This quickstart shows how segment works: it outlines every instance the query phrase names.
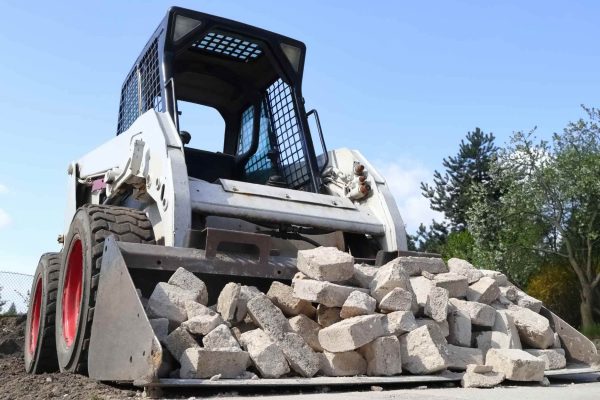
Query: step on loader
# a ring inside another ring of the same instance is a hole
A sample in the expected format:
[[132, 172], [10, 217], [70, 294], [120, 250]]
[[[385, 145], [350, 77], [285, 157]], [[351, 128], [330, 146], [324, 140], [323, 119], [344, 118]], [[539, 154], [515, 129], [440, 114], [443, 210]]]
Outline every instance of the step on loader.
[[[121, 89], [116, 136], [68, 166], [67, 208], [61, 253], [44, 253], [35, 276], [27, 322], [25, 357], [27, 372], [36, 373], [56, 370], [86, 374], [96, 380], [130, 382], [140, 386], [335, 385], [441, 381], [457, 379], [447, 375], [419, 375], [261, 379], [182, 379], [159, 371], [168, 353], [152, 328], [145, 304], [158, 283], [166, 281], [181, 267], [203, 280], [208, 290], [207, 305], [215, 304], [223, 286], [232, 281], [267, 291], [273, 281], [289, 283], [297, 272], [297, 252], [321, 246], [335, 248], [352, 255], [355, 263], [379, 267], [400, 256], [433, 257], [409, 252], [404, 224], [385, 179], [357, 149], [327, 149], [316, 109], [307, 111], [301, 89], [306, 49], [302, 42], [252, 26], [175, 6], [169, 10], [127, 75]], [[590, 371], [596, 352], [590, 341], [549, 311], [542, 310], [560, 337], [571, 367], [553, 374]], [[220, 151], [209, 151], [203, 146], [216, 135], [202, 126], [184, 125], [188, 113], [207, 108], [216, 111], [224, 121]]]

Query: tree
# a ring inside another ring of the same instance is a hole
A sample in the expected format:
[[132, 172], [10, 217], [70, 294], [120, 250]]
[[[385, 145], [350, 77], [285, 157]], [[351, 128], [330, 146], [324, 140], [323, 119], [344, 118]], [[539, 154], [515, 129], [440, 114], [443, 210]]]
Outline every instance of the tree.
[[6, 316], [13, 316], [17, 315], [17, 311], [14, 302], [12, 302], [8, 310], [2, 315]]
[[421, 183], [423, 196], [429, 199], [431, 208], [436, 211], [442, 212], [451, 225], [451, 231], [462, 231], [466, 226], [467, 219], [466, 214], [473, 201], [470, 191], [472, 185], [479, 184], [490, 189], [486, 196], [497, 197], [496, 189], [491, 185], [492, 181], [489, 171], [494, 160], [498, 149], [494, 144], [495, 136], [491, 133], [487, 134], [477, 127], [474, 132], [467, 132], [466, 140], [461, 140], [458, 154], [454, 157], [443, 158], [443, 165], [447, 171], [443, 174], [436, 170], [434, 174], [434, 182], [433, 187], [426, 183]]
[[500, 200], [495, 203], [480, 201], [473, 206], [468, 216], [478, 248], [486, 239], [478, 221], [484, 220], [481, 215], [495, 219], [498, 226], [494, 247], [487, 252], [508, 270], [514, 272], [525, 266], [540, 265], [540, 260], [550, 257], [561, 257], [577, 276], [581, 302], [580, 310], [583, 329], [594, 324], [594, 293], [600, 283], [600, 110], [584, 108], [588, 117], [568, 124], [561, 134], [553, 134], [552, 143], [535, 139], [533, 131], [526, 134], [519, 132], [514, 134], [510, 145], [501, 153], [493, 173], [498, 180], [506, 184]]

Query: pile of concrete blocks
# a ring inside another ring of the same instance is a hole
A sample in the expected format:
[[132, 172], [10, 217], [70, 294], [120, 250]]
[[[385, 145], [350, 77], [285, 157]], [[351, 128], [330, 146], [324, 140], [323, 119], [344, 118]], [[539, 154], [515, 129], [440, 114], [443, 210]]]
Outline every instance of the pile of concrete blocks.
[[335, 248], [321, 247], [299, 251], [297, 261], [298, 272], [291, 283], [273, 282], [265, 294], [255, 287], [232, 282], [222, 288], [216, 304], [208, 306], [208, 289], [202, 280], [183, 268], [178, 269], [167, 282], [159, 283], [147, 301], [146, 308], [153, 328], [164, 349], [163, 366], [159, 372], [164, 376], [205, 379], [231, 378], [246, 379], [328, 376], [393, 376], [401, 374], [439, 374], [449, 370], [463, 373], [463, 385], [469, 387], [492, 387], [507, 379], [517, 381], [543, 381], [545, 370], [565, 368], [566, 361], [559, 337], [552, 331], [548, 320], [539, 314], [542, 304], [508, 282], [505, 275], [495, 271], [479, 270], [465, 260], [418, 257], [399, 257], [380, 267], [356, 264], [352, 256]]

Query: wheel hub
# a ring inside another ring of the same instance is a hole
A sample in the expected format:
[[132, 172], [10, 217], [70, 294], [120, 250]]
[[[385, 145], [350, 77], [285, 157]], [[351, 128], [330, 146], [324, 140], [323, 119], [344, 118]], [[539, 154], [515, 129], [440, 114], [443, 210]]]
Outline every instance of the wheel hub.
[[67, 266], [65, 273], [62, 298], [62, 332], [67, 348], [71, 346], [76, 338], [82, 295], [83, 259], [83, 250], [81, 240], [77, 238], [74, 240], [68, 255]]
[[30, 355], [34, 354], [37, 344], [39, 332], [41, 313], [42, 289], [42, 279], [40, 275], [37, 282], [34, 293], [31, 316], [31, 319], [29, 335], [28, 350]]

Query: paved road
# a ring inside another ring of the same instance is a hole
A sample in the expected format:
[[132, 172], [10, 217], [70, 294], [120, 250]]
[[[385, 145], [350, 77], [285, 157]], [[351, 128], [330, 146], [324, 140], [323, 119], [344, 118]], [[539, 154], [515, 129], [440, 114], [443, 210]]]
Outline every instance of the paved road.
[[[553, 379], [550, 387], [543, 387], [535, 385], [503, 386], [491, 389], [440, 388], [442, 387], [426, 388], [397, 389], [378, 391], [343, 391], [300, 394], [290, 394], [280, 395], [275, 392], [265, 393], [248, 391], [225, 393], [212, 393], [220, 400], [229, 400], [256, 399], [261, 398], [271, 400], [366, 400], [389, 400], [393, 399], [404, 400], [425, 400], [429, 399], [438, 400], [520, 400], [600, 400], [600, 374], [590, 374], [571, 377], [567, 380], [562, 380]], [[200, 397], [191, 397], [191, 399], [200, 399]]]

